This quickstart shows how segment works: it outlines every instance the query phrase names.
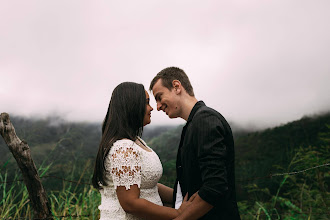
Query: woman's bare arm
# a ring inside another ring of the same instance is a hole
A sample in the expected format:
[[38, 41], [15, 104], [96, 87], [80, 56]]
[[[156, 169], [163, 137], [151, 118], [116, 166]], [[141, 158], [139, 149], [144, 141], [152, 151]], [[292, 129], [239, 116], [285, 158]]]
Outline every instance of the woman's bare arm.
[[128, 191], [124, 186], [119, 186], [116, 191], [120, 204], [125, 211], [136, 216], [148, 219], [157, 219], [162, 220], [173, 219], [179, 215], [180, 211], [175, 209], [163, 206], [160, 206], [141, 198], [139, 198], [140, 194], [140, 190], [137, 185], [132, 185]]
[[160, 183], [157, 184], [158, 188], [158, 191], [162, 201], [165, 206], [165, 204], [167, 205], [171, 205], [173, 202], [173, 189]]

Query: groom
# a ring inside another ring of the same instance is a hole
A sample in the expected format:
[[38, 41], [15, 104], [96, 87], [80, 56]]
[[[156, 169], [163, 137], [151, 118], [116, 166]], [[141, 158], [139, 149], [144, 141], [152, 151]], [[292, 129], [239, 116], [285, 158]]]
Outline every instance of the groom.
[[170, 67], [164, 69], [155, 76], [150, 85], [152, 91], [157, 103], [157, 111], [163, 110], [170, 118], [175, 118], [180, 117], [187, 121], [182, 131], [177, 157], [176, 168], [177, 176], [174, 188], [173, 197], [173, 207], [178, 208], [182, 204], [183, 197], [187, 192], [190, 198], [194, 193], [194, 199], [189, 207], [181, 213], [176, 219], [203, 219], [212, 220], [216, 219], [233, 220], [240, 219], [236, 200], [234, 158], [235, 159], [233, 138], [230, 126], [222, 115], [215, 110], [206, 106], [203, 101], [199, 101], [195, 98], [193, 89], [187, 76], [184, 71], [176, 67]]

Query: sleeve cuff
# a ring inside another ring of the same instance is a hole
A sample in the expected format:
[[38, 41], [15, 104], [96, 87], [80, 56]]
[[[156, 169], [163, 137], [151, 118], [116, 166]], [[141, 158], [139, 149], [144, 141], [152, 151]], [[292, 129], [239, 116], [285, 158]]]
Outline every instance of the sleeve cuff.
[[[214, 191], [214, 190], [203, 187], [198, 191], [198, 194], [201, 198], [202, 199], [213, 206], [215, 206], [218, 202], [218, 201], [222, 199], [222, 195], [224, 194]], [[222, 190], [225, 191], [229, 188], [226, 187]]]

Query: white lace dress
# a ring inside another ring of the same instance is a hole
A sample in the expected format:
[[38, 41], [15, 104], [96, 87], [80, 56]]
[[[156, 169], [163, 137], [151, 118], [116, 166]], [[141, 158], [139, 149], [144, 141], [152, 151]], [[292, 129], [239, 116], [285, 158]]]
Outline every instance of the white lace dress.
[[[100, 190], [101, 196], [101, 205], [98, 207], [100, 211], [100, 220], [107, 220], [114, 219], [118, 220], [125, 219], [141, 219], [137, 217], [127, 213], [121, 207], [116, 194], [116, 188], [119, 186], [125, 186], [128, 191], [132, 185], [137, 184], [140, 189], [140, 197], [158, 205], [163, 205], [158, 192], [157, 184], [162, 175], [163, 169], [158, 155], [148, 147], [150, 151], [147, 151], [139, 146], [134, 141], [123, 139], [115, 142], [111, 148], [108, 155], [105, 160], [106, 176], [106, 182], [109, 186], [105, 186]], [[143, 143], [147, 146], [144, 141], [140, 139]]]

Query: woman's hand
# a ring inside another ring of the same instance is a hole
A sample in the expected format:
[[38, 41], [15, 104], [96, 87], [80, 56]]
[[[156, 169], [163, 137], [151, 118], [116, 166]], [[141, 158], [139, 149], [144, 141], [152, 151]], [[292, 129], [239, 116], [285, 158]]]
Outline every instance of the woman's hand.
[[188, 194], [187, 192], [180, 207], [178, 210], [179, 214], [181, 214], [185, 209], [189, 207], [197, 195], [197, 191], [196, 193], [192, 195], [189, 199], [188, 201]]

